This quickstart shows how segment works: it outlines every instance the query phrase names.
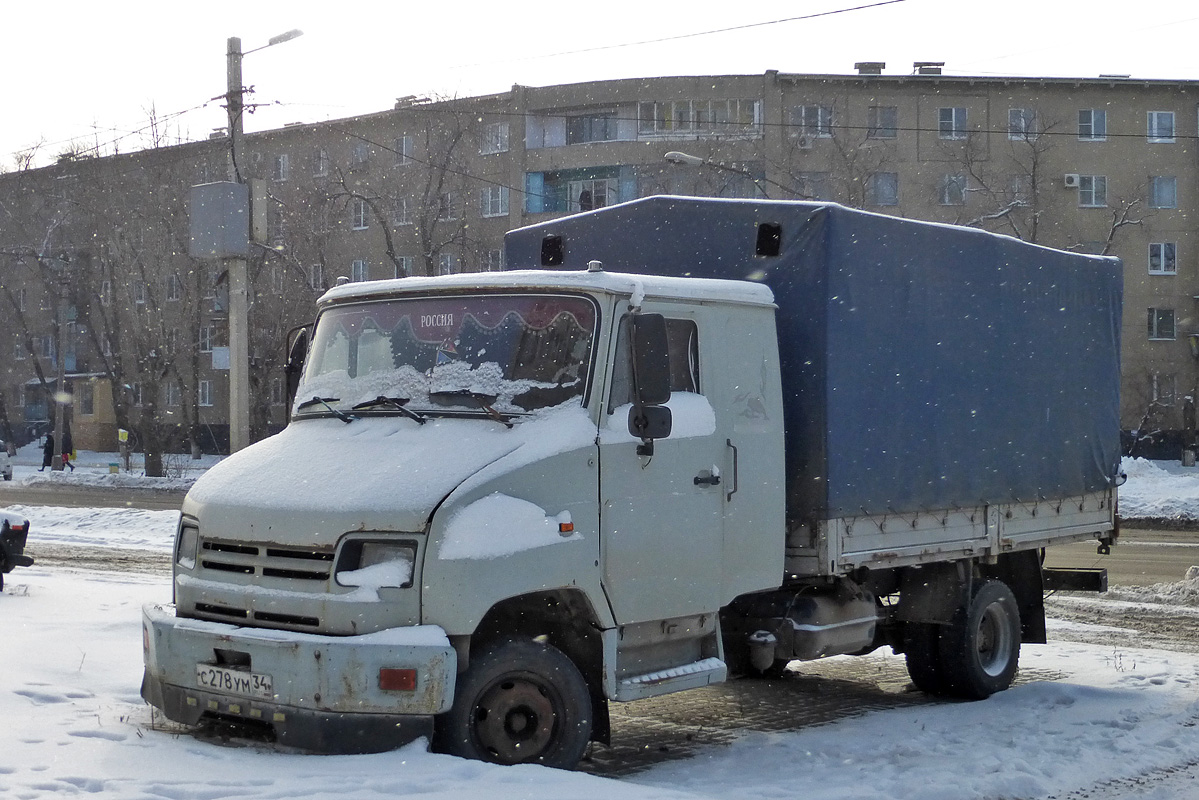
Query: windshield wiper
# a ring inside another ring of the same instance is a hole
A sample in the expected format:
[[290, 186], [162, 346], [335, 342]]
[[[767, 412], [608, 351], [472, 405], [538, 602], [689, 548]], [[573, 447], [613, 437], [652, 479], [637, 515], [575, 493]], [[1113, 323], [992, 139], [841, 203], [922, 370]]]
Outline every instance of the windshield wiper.
[[309, 400], [304, 401], [297, 406], [297, 410], [301, 410], [318, 404], [323, 405], [335, 416], [342, 421], [346, 423], [352, 422], [355, 418], [331, 406], [329, 402], [337, 402], [341, 398], [332, 397], [324, 398], [315, 396]]
[[[490, 418], [503, 424], [508, 428], [515, 427], [509, 418], [494, 409], [491, 404], [496, 401], [497, 396], [473, 391], [468, 389], [451, 390], [430, 392], [429, 396], [432, 401], [445, 405], [458, 403], [469, 406], [473, 403], [474, 407], [485, 412]], [[470, 401], [462, 404], [463, 400]]]
[[384, 405], [389, 405], [398, 411], [403, 415], [423, 425], [428, 421], [422, 414], [405, 407], [410, 400], [409, 398], [389, 397], [380, 395], [374, 399], [365, 401], [352, 406], [352, 410], [361, 410]]

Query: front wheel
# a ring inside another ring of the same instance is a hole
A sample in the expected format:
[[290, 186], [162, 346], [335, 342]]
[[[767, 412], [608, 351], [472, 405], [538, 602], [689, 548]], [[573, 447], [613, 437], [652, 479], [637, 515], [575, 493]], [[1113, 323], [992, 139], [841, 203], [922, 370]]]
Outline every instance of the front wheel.
[[444, 753], [501, 764], [534, 763], [563, 768], [573, 768], [582, 756], [590, 739], [592, 727], [592, 705], [586, 682], [574, 663], [561, 651], [549, 645], [510, 638], [472, 656], [468, 670], [460, 676], [452, 709], [438, 718], [435, 745]]
[[1017, 671], [1021, 640], [1021, 625], [1017, 603], [1010, 589], [1001, 581], [991, 580], [982, 584], [954, 623], [945, 628], [939, 642], [942, 672], [948, 694], [967, 699], [983, 699], [1009, 687]]

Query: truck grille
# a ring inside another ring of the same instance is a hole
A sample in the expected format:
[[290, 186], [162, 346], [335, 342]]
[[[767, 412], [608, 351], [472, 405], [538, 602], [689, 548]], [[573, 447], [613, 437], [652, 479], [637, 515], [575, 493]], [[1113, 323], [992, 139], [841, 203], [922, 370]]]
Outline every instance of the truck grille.
[[327, 582], [330, 577], [334, 556], [333, 550], [320, 550], [222, 542], [205, 540], [201, 543], [200, 562], [203, 569], [296, 581]]

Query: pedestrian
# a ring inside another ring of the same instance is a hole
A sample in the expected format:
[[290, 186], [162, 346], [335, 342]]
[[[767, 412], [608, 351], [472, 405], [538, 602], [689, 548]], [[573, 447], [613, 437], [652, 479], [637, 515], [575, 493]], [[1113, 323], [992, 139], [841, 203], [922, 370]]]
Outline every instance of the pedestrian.
[[73, 453], [73, 445], [69, 427], [65, 429], [62, 441], [62, 461], [64, 467], [70, 467], [72, 473], [75, 469], [75, 465], [71, 461], [71, 457]]
[[47, 467], [51, 467], [54, 450], [54, 442], [52, 432], [47, 432], [46, 439], [43, 448], [43, 463], [38, 471], [44, 471]]

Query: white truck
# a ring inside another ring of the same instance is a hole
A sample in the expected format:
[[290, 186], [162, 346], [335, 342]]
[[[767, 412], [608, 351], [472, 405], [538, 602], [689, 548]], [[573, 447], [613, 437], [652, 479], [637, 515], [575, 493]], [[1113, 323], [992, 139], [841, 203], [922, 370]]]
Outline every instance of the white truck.
[[221, 462], [197, 482], [184, 501], [175, 550], [173, 602], [144, 608], [145, 698], [172, 720], [194, 725], [207, 718], [260, 726], [284, 744], [321, 752], [379, 752], [426, 734], [441, 751], [502, 763], [576, 764], [589, 742], [608, 737], [607, 703], [650, 697], [746, 675], [772, 674], [791, 661], [891, 647], [904, 654], [915, 686], [937, 694], [981, 699], [1011, 684], [1022, 642], [1045, 642], [1043, 591], [1050, 583], [1099, 589], [1103, 576], [1042, 570], [1043, 547], [1093, 537], [1105, 551], [1116, 538], [1121, 270], [1118, 260], [1063, 253], [972, 230], [881, 217], [832, 205], [656, 197], [509, 232], [506, 249], [513, 271], [340, 285], [321, 298], [314, 327], [292, 350], [303, 365], [287, 429]]

